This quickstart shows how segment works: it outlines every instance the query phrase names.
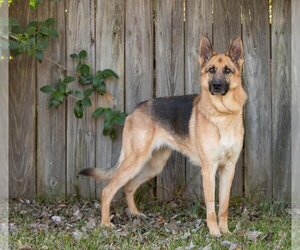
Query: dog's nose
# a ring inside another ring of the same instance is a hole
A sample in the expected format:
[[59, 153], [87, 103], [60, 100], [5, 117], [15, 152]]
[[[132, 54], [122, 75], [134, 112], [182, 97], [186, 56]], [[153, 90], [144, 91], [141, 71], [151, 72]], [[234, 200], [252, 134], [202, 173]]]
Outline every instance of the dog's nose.
[[220, 81], [217, 81], [213, 83], [213, 88], [217, 89], [221, 88], [222, 84]]

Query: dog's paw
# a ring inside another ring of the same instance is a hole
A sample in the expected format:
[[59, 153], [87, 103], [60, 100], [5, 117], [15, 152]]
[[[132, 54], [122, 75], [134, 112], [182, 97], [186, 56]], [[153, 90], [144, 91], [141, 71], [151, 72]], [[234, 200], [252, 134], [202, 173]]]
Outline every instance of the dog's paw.
[[220, 227], [220, 230], [222, 234], [227, 235], [231, 235], [232, 234], [230, 230], [229, 230], [227, 226], [226, 228]]
[[132, 213], [132, 217], [133, 216], [144, 218], [146, 219], [147, 217], [144, 213], [138, 212], [134, 213]]
[[230, 235], [231, 233], [228, 227], [227, 223], [219, 223], [219, 227], [222, 234], [226, 235]]
[[218, 238], [222, 236], [221, 232], [218, 226], [212, 226], [214, 227], [209, 227], [209, 232], [211, 236]]
[[110, 228], [112, 229], [116, 227], [115, 226], [113, 223], [109, 222], [101, 222], [101, 227]]
[[128, 208], [127, 207], [125, 211], [127, 215], [127, 216], [132, 217], [130, 216], [135, 217], [147, 218], [148, 217], [144, 214], [140, 212], [136, 209], [135, 210], [131, 210]]

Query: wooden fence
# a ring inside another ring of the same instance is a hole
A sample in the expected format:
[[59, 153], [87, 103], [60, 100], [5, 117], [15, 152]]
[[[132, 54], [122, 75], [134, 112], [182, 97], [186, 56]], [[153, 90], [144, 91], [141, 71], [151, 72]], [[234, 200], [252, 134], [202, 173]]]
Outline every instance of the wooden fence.
[[[243, 38], [245, 63], [244, 70], [244, 86], [249, 98], [245, 110], [245, 139], [244, 148], [238, 163], [232, 194], [236, 196], [242, 196], [290, 201], [291, 175], [291, 111], [291, 48], [290, 44], [291, 28], [291, 0], [272, 0], [271, 6], [268, 0], [87, 0], [62, 0], [57, 3], [45, 0], [36, 12], [28, 9], [27, 1], [17, 1], [10, 9], [10, 15], [18, 18], [24, 23], [35, 18], [42, 19], [55, 17], [60, 38], [52, 41], [47, 57], [71, 69], [75, 67], [69, 55], [81, 49], [87, 49], [89, 56], [88, 62], [96, 69], [111, 68], [119, 74], [120, 79], [108, 82], [108, 87], [115, 97], [119, 108], [128, 112], [132, 111], [136, 104], [151, 97], [199, 93], [199, 81], [198, 48], [200, 36], [205, 34], [212, 39], [216, 51], [225, 51], [231, 39], [238, 35]], [[74, 101], [70, 100], [58, 109], [47, 110], [48, 96], [40, 92], [39, 88], [46, 84], [53, 83], [63, 74], [57, 66], [46, 59], [40, 64], [24, 55], [11, 61], [9, 74], [10, 142], [9, 158], [10, 162], [10, 197], [31, 197], [37, 194], [72, 194], [78, 192], [84, 197], [93, 198], [103, 186], [83, 177], [76, 179], [78, 171], [86, 167], [110, 168], [117, 160], [120, 148], [121, 128], [118, 137], [114, 142], [102, 135], [102, 122], [91, 119], [91, 113], [97, 106], [108, 105], [102, 97], [97, 99], [82, 120], [75, 118], [73, 114]], [[156, 195], [163, 200], [169, 200], [179, 195], [189, 198], [196, 196], [201, 197], [201, 180], [198, 167], [193, 166], [184, 158], [175, 152], [163, 172], [156, 179]]]

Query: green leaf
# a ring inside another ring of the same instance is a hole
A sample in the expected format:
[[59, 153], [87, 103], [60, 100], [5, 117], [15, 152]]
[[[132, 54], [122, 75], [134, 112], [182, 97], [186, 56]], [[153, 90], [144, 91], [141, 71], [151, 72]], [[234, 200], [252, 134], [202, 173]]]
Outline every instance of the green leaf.
[[57, 108], [60, 104], [61, 102], [53, 98], [52, 97], [49, 101], [48, 106], [48, 108], [54, 107]]
[[66, 86], [63, 82], [62, 83], [60, 79], [58, 85], [58, 90], [61, 94], [65, 94], [66, 92]]
[[26, 33], [27, 34], [29, 35], [33, 35], [36, 31], [36, 27], [35, 26], [31, 26], [27, 28]]
[[55, 22], [55, 19], [53, 18], [49, 18], [44, 21], [44, 22], [48, 27], [52, 26]]
[[91, 105], [91, 99], [89, 97], [85, 97], [82, 101], [82, 105], [86, 107], [92, 106]]
[[40, 88], [40, 90], [41, 92], [49, 94], [50, 93], [51, 93], [55, 92], [55, 88], [53, 86], [49, 85], [46, 85]]
[[92, 117], [95, 118], [96, 118], [102, 115], [103, 114], [105, 109], [100, 107], [101, 108], [98, 108], [93, 112]]
[[44, 39], [37, 39], [36, 42], [36, 48], [40, 50], [46, 50], [48, 47], [48, 38]]
[[89, 97], [94, 91], [94, 89], [93, 88], [89, 88], [85, 90], [84, 91], [83, 93], [85, 97]]
[[122, 126], [124, 125], [127, 114], [122, 112], [119, 112], [116, 117], [115, 119], [115, 123]]
[[42, 62], [44, 57], [44, 52], [41, 50], [36, 50], [35, 53], [35, 58], [40, 62]]
[[75, 77], [71, 76], [66, 76], [63, 81], [63, 83], [68, 84], [74, 81], [75, 81]]
[[83, 106], [81, 102], [82, 101], [78, 101], [77, 103], [76, 101], [76, 104], [74, 108], [74, 113], [77, 118], [82, 118], [83, 116]]
[[106, 69], [102, 71], [101, 74], [102, 74], [104, 78], [113, 77], [117, 79], [119, 78], [118, 76], [113, 70], [109, 69]]
[[83, 91], [77, 90], [74, 91], [74, 96], [77, 98], [82, 99], [84, 96], [82, 92]]
[[15, 49], [19, 48], [19, 42], [13, 40], [9, 40], [9, 48], [11, 49]]
[[78, 57], [82, 60], [85, 60], [87, 57], [87, 51], [85, 50], [81, 50], [78, 55], [80, 56]]
[[59, 91], [55, 91], [52, 95], [53, 95], [53, 98], [60, 102], [63, 102], [65, 97], [64, 95], [65, 94]]
[[106, 92], [106, 85], [104, 81], [102, 81], [100, 85], [95, 87], [95, 89], [97, 92], [98, 93], [101, 95], [104, 95]]
[[91, 68], [90, 70], [90, 66], [86, 64], [83, 64], [79, 66], [79, 73], [82, 75], [86, 75], [90, 74]]
[[93, 77], [93, 75], [89, 74], [87, 75], [83, 75], [79, 76], [79, 83], [81, 83], [83, 85], [87, 85], [91, 83], [92, 83]]
[[43, 0], [31, 0], [29, 1], [29, 5], [32, 9], [36, 9], [38, 6], [42, 1]]
[[28, 27], [35, 26], [36, 28], [39, 24], [39, 22], [37, 21], [33, 21], [29, 22], [30, 23], [26, 26]]
[[47, 27], [43, 27], [40, 29], [40, 33], [42, 33], [42, 34], [54, 37], [58, 37], [58, 32], [55, 30]]
[[79, 58], [77, 57], [79, 56], [75, 53], [74, 53], [69, 56], [73, 59]]

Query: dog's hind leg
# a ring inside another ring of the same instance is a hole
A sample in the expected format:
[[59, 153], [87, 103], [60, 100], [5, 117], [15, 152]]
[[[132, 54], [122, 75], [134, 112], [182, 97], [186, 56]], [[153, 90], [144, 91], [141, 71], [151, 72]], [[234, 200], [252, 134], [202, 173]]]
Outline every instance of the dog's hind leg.
[[110, 204], [114, 196], [119, 189], [124, 186], [127, 182], [135, 177], [141, 170], [149, 159], [151, 153], [149, 148], [144, 149], [146, 150], [134, 152], [129, 156], [125, 158], [116, 171], [112, 179], [106, 188], [102, 192], [102, 199], [101, 197], [102, 206], [101, 211], [102, 215], [101, 224], [106, 226], [110, 226]]
[[134, 199], [134, 195], [139, 186], [158, 175], [163, 169], [166, 164], [166, 163], [169, 158], [171, 153], [171, 149], [167, 148], [162, 148], [152, 153], [152, 157], [145, 165], [139, 174], [125, 185], [124, 190], [129, 210], [132, 215], [143, 215], [143, 214], [139, 212], [138, 208], [136, 206]]

